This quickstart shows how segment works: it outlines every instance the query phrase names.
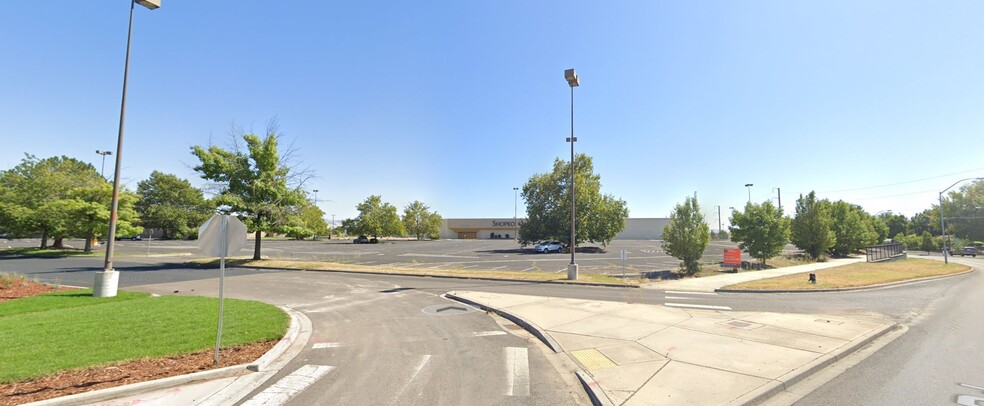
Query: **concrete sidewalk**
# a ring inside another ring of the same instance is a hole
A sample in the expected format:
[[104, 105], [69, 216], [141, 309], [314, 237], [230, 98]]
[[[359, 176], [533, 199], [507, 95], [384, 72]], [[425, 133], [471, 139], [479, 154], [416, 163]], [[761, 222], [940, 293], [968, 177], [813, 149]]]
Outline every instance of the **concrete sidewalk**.
[[725, 274], [699, 278], [692, 278], [662, 281], [643, 285], [645, 289], [686, 291], [712, 292], [723, 287], [750, 281], [794, 274], [811, 272], [823, 269], [846, 265], [865, 261], [866, 257], [831, 259], [826, 262], [815, 263], [781, 268], [756, 271], [749, 271], [731, 274]]
[[447, 296], [498, 312], [530, 330], [557, 352], [565, 352], [587, 372], [578, 374], [599, 404], [628, 405], [735, 405], [761, 401], [845, 355], [854, 351], [891, 329], [895, 324], [876, 315], [872, 317], [700, 310], [668, 308], [663, 306], [477, 292], [451, 292]]

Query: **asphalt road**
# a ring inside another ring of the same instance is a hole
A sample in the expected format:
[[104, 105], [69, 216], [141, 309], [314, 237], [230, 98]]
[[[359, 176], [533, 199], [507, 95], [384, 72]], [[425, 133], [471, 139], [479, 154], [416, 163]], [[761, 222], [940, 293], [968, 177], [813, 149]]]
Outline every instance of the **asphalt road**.
[[[984, 333], [979, 315], [984, 301], [984, 276], [979, 273], [898, 287], [852, 292], [804, 294], [732, 294], [698, 295], [642, 289], [573, 286], [528, 282], [505, 282], [320, 272], [264, 271], [228, 268], [227, 295], [294, 307], [308, 315], [316, 326], [312, 343], [324, 343], [325, 348], [309, 348], [281, 373], [285, 376], [312, 365], [332, 368], [291, 404], [371, 402], [382, 404], [577, 404], [585, 400], [564, 366], [530, 338], [482, 312], [449, 310], [427, 313], [425, 308], [460, 306], [439, 296], [450, 290], [470, 290], [656, 304], [679, 303], [724, 307], [739, 311], [768, 311], [802, 313], [882, 314], [910, 328], [906, 334], [800, 401], [802, 405], [825, 404], [957, 404], [958, 395], [984, 397], [983, 368], [979, 342]], [[217, 295], [217, 269], [186, 269], [173, 258], [129, 258], [116, 262], [121, 272], [121, 287], [170, 294]], [[101, 268], [101, 258], [0, 259], [0, 272], [17, 272], [42, 281], [91, 286], [94, 272]], [[984, 268], [984, 258], [953, 259]], [[517, 371], [526, 371], [528, 379], [515, 380]]]

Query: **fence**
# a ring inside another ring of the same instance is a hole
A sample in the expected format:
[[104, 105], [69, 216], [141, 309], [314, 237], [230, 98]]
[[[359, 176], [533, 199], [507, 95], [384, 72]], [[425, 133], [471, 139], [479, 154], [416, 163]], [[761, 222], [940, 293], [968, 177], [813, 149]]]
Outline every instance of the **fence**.
[[866, 248], [867, 262], [876, 262], [894, 259], [898, 257], [904, 257], [905, 255], [904, 244], [896, 242], [882, 245], [870, 246]]

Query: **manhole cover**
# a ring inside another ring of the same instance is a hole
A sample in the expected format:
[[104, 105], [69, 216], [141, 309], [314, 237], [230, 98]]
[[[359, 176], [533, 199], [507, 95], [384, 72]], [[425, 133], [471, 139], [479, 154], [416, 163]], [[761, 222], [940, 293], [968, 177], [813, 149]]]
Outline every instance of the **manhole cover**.
[[464, 314], [476, 311], [473, 307], [462, 304], [444, 304], [442, 305], [437, 305], [424, 308], [420, 311], [427, 314], [442, 315], [455, 315]]

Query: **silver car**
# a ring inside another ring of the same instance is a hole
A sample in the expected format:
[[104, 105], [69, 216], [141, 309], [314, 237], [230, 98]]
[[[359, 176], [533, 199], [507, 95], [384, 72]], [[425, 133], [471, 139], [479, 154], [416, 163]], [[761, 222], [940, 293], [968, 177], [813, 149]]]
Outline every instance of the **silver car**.
[[538, 253], [547, 253], [554, 252], [558, 253], [562, 252], [564, 248], [564, 244], [558, 241], [544, 241], [534, 246], [534, 251]]

